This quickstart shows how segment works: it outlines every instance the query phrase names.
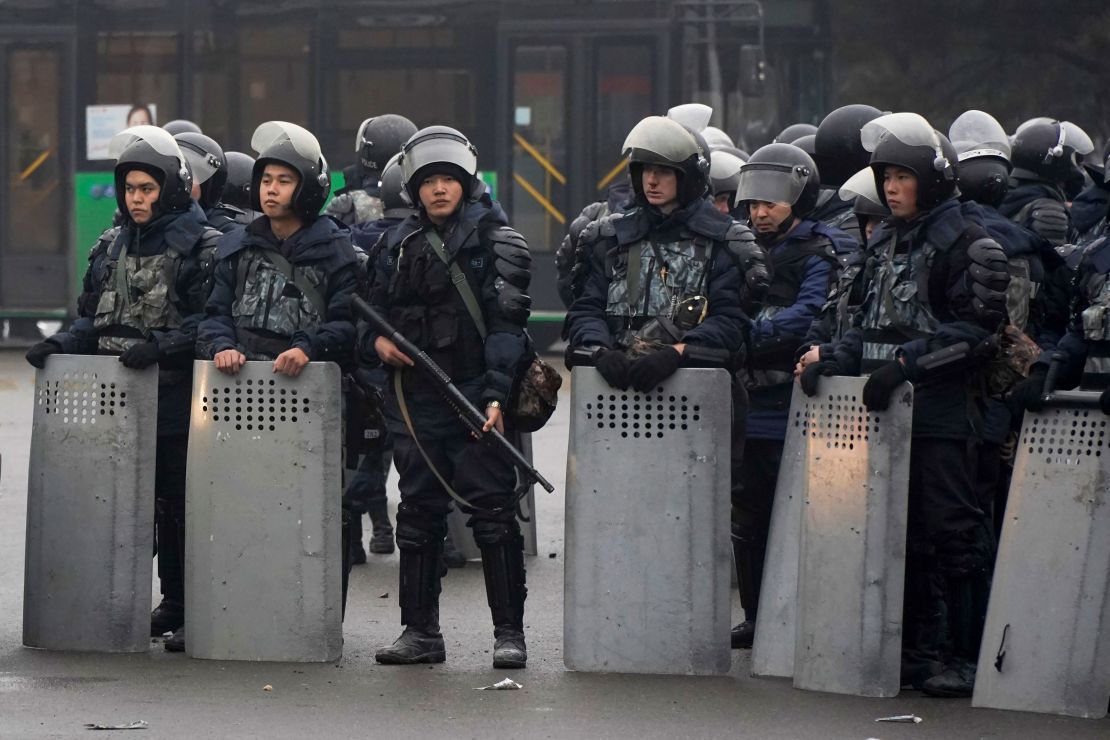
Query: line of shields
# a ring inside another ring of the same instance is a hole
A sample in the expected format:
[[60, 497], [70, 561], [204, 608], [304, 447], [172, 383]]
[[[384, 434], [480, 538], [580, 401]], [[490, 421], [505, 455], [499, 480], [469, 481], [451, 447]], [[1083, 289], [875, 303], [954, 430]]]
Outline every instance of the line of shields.
[[[729, 441], [729, 375], [721, 369], [682, 369], [650, 393], [611, 389], [591, 367], [574, 368], [565, 502], [564, 663], [570, 671], [718, 675], [731, 671]], [[268, 363], [249, 364], [232, 379], [202, 361], [195, 365], [187, 483], [186, 582], [188, 651], [194, 658], [334, 662], [342, 648], [340, 573], [341, 405], [338, 367], [314, 362], [295, 380], [272, 374]], [[913, 391], [907, 383], [884, 413], [870, 413], [862, 404], [863, 378], [824, 378], [815, 398], [795, 390], [775, 503], [751, 666], [754, 676], [789, 677], [801, 689], [883, 698], [898, 694], [910, 443]], [[23, 644], [49, 649], [123, 652], [148, 650], [158, 372], [125, 370], [114, 358], [55, 355], [36, 378], [27, 521]], [[1106, 716], [1110, 687], [1110, 611], [1110, 534], [1108, 421], [1092, 392], [1051, 393], [1045, 411], [1025, 415], [985, 627], [973, 705], [1089, 717]]]

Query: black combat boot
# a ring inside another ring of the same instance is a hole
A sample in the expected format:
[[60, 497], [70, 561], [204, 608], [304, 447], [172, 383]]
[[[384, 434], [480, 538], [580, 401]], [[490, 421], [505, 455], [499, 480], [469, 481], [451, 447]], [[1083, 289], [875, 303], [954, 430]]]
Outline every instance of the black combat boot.
[[925, 683], [941, 673], [944, 667], [941, 661], [941, 654], [945, 638], [945, 608], [931, 562], [933, 556], [925, 549], [910, 544], [907, 555], [905, 577], [901, 658], [901, 687], [922, 690]]
[[182, 626], [175, 630], [171, 637], [167, 638], [164, 643], [164, 649], [169, 652], [174, 652], [179, 653], [185, 651], [185, 628], [183, 624]]
[[390, 645], [379, 650], [375, 656], [376, 661], [383, 664], [442, 663], [446, 658], [445, 645], [439, 626], [440, 561], [442, 545], [433, 538], [432, 543], [416, 548], [406, 547], [403, 540], [400, 555], [400, 582], [399, 597], [405, 629], [399, 638]]
[[168, 632], [173, 632], [184, 624], [184, 604], [163, 597], [162, 602], [151, 612], [151, 637], [159, 637]]
[[983, 632], [990, 586], [989, 574], [984, 571], [965, 575], [948, 577], [946, 587], [949, 631], [952, 657], [946, 663], [942, 673], [923, 682], [922, 691], [929, 696], [949, 698], [972, 697], [975, 681], [979, 649]]
[[483, 570], [485, 578], [487, 597], [494, 625], [495, 640], [492, 667], [502, 669], [517, 669], [526, 667], [527, 652], [523, 627], [524, 604], [527, 592], [523, 547], [523, 538], [518, 534], [495, 544], [485, 544], [481, 546]]
[[379, 500], [371, 500], [368, 512], [372, 525], [372, 534], [369, 546], [369, 552], [376, 554], [392, 554], [395, 549], [393, 528], [389, 518], [387, 499], [383, 498]]
[[745, 614], [745, 619], [731, 630], [731, 648], [736, 649], [751, 649], [754, 641], [756, 618], [763, 567], [763, 544], [749, 543], [737, 540], [734, 533], [733, 546], [740, 601]]

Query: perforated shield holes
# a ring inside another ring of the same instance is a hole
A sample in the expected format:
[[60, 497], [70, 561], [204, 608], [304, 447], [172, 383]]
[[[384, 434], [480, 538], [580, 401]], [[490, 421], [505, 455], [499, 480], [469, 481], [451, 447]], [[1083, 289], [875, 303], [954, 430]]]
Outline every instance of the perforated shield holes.
[[1064, 466], [1077, 467], [1100, 457], [1105, 448], [1108, 425], [1107, 416], [1098, 410], [1072, 409], [1052, 409], [1040, 414], [1026, 416], [1028, 421], [1023, 428], [1021, 444], [1030, 456], [1049, 466]]
[[145, 652], [149, 650], [154, 506], [154, 477], [158, 424], [158, 368], [126, 369], [115, 356], [54, 355], [36, 372], [27, 484], [26, 559], [24, 569], [23, 644], [38, 648], [103, 652]]
[[40, 376], [36, 383], [36, 402], [43, 413], [59, 418], [63, 424], [74, 424], [95, 425], [99, 417], [109, 416], [113, 417], [127, 407], [127, 392], [113, 380], [109, 380], [94, 371], [65, 371], [55, 378]]
[[802, 428], [803, 434], [813, 439], [823, 440], [827, 449], [842, 449], [853, 450], [863, 443], [870, 441], [871, 436], [880, 431], [880, 418], [870, 413], [856, 394], [832, 394], [807, 399], [802, 407], [793, 406], [791, 410], [793, 426]]
[[628, 391], [590, 394], [592, 399], [584, 405], [586, 419], [599, 429], [620, 429], [621, 438], [646, 439], [661, 439], [668, 433], [687, 432], [692, 425], [701, 421], [701, 406], [685, 395], [673, 395], [660, 387], [653, 393], [644, 394]]
[[210, 413], [212, 422], [229, 426], [240, 431], [276, 431], [279, 426], [306, 420], [311, 411], [311, 399], [309, 394], [296, 388], [281, 387], [276, 379], [237, 378], [221, 384], [210, 384], [204, 389], [208, 393], [201, 398], [201, 408], [203, 412]]

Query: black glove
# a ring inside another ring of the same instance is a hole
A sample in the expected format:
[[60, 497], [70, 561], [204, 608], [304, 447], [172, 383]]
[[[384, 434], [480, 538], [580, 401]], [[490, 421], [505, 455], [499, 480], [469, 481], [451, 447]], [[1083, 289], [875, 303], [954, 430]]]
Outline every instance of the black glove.
[[134, 345], [125, 350], [119, 357], [119, 361], [126, 367], [132, 369], [142, 369], [150, 366], [158, 362], [159, 356], [159, 349], [156, 343], [152, 342], [143, 342]]
[[839, 367], [835, 360], [820, 360], [820, 361], [808, 364], [803, 370], [799, 377], [799, 383], [804, 393], [808, 396], [812, 397], [816, 395], [818, 391], [818, 381], [821, 376], [831, 376], [836, 375]]
[[891, 396], [896, 387], [906, 380], [904, 368], [899, 361], [895, 360], [883, 365], [870, 375], [863, 388], [863, 400], [866, 407], [871, 411], [882, 411], [888, 408]]
[[33, 366], [39, 369], [44, 369], [46, 359], [49, 355], [60, 352], [60, 348], [58, 345], [48, 341], [44, 341], [34, 345], [26, 352], [25, 357], [28, 362]]
[[1110, 389], [1106, 389], [1100, 394], [1099, 401], [1099, 405], [1104, 414], [1110, 414]]
[[632, 363], [621, 350], [604, 350], [596, 360], [595, 367], [609, 385], [622, 390], [626, 390], [629, 384], [629, 370]]
[[[1011, 399], [1022, 408], [1029, 411], [1038, 412], [1042, 410], [1044, 406], [1043, 397], [1045, 393], [1045, 387], [1047, 375], [1047, 368], [1043, 365], [1035, 365], [1029, 376], [1015, 385], [1010, 392]], [[1100, 405], [1103, 400], [1100, 396]]]
[[634, 389], [642, 393], [652, 390], [661, 382], [672, 375], [680, 368], [682, 358], [679, 352], [672, 347], [668, 346], [655, 351], [632, 362], [628, 370], [628, 375], [630, 382]]
[[1069, 217], [1065, 206], [1058, 202], [1045, 199], [1033, 208], [1028, 222], [1029, 228], [1055, 246], [1063, 245], [1068, 240], [1069, 224]]

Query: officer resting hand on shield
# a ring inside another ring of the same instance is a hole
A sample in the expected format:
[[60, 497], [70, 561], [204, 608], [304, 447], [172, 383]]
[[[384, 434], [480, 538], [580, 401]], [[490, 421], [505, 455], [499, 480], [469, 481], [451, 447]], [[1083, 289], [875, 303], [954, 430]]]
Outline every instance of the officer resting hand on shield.
[[[502, 208], [491, 200], [477, 174], [477, 150], [459, 131], [443, 126], [431, 126], [415, 133], [403, 147], [400, 161], [406, 196], [418, 211], [386, 234], [374, 249], [368, 302], [408, 339], [433, 358], [471, 402], [486, 413], [486, 428], [512, 433], [512, 420], [502, 415], [515, 378], [531, 355], [525, 328], [529, 313], [530, 254], [524, 238], [509, 226]], [[524, 668], [527, 660], [523, 621], [526, 592], [523, 541], [512, 501], [516, 474], [495, 447], [471, 436], [428, 377], [412, 368], [413, 362], [390, 339], [360, 325], [360, 354], [387, 364], [392, 372], [385, 404], [386, 426], [393, 440], [401, 499], [397, 513], [396, 539], [400, 554], [400, 608], [404, 631], [395, 642], [375, 653], [377, 662], [388, 664], [439, 663], [447, 658], [439, 621], [441, 557], [452, 498], [463, 500], [481, 557], [494, 628], [494, 668]]]
[[[983, 368], [975, 349], [998, 330], [1005, 316], [1009, 273], [1005, 253], [975, 218], [962, 210], [956, 195], [957, 153], [950, 142], [917, 113], [893, 113], [868, 122], [861, 131], [879, 193], [893, 217], [873, 232], [864, 274], [865, 298], [851, 316], [852, 325], [837, 342], [819, 346], [802, 374], [802, 388], [816, 394], [817, 382], [807, 383], [807, 375], [850, 375], [871, 372], [862, 394], [865, 405], [872, 411], [885, 411], [896, 388], [907, 380], [915, 383], [910, 470], [902, 660], [902, 682], [935, 696], [971, 696], [989, 589], [994, 546], [987, 517], [977, 501], [974, 466], [968, 443], [981, 423]], [[946, 635], [949, 642], [943, 662], [941, 649]]]
[[210, 262], [220, 233], [208, 226], [203, 211], [190, 197], [191, 176], [180, 148], [168, 131], [152, 126], [136, 126], [113, 137], [110, 151], [116, 155], [115, 184], [122, 225], [105, 233], [91, 253], [78, 305], [78, 317], [68, 329], [29, 349], [27, 360], [41, 369], [50, 354], [117, 354], [126, 367], [139, 369], [159, 365], [158, 428], [155, 476], [157, 556], [163, 601], [151, 614], [152, 637], [180, 629], [184, 622], [184, 581], [185, 473], [192, 381], [192, 363], [197, 326], [203, 315], [207, 283], [205, 264]]
[[251, 141], [259, 156], [253, 170], [252, 191], [256, 209], [263, 213], [244, 229], [226, 234], [219, 242], [213, 290], [198, 332], [197, 353], [202, 359], [213, 359], [218, 370], [234, 376], [247, 360], [272, 360], [274, 372], [295, 378], [309, 361], [349, 362], [356, 337], [348, 300], [361, 289], [361, 273], [347, 230], [319, 213], [330, 189], [327, 167], [315, 136], [296, 124], [274, 121], [260, 125]]

